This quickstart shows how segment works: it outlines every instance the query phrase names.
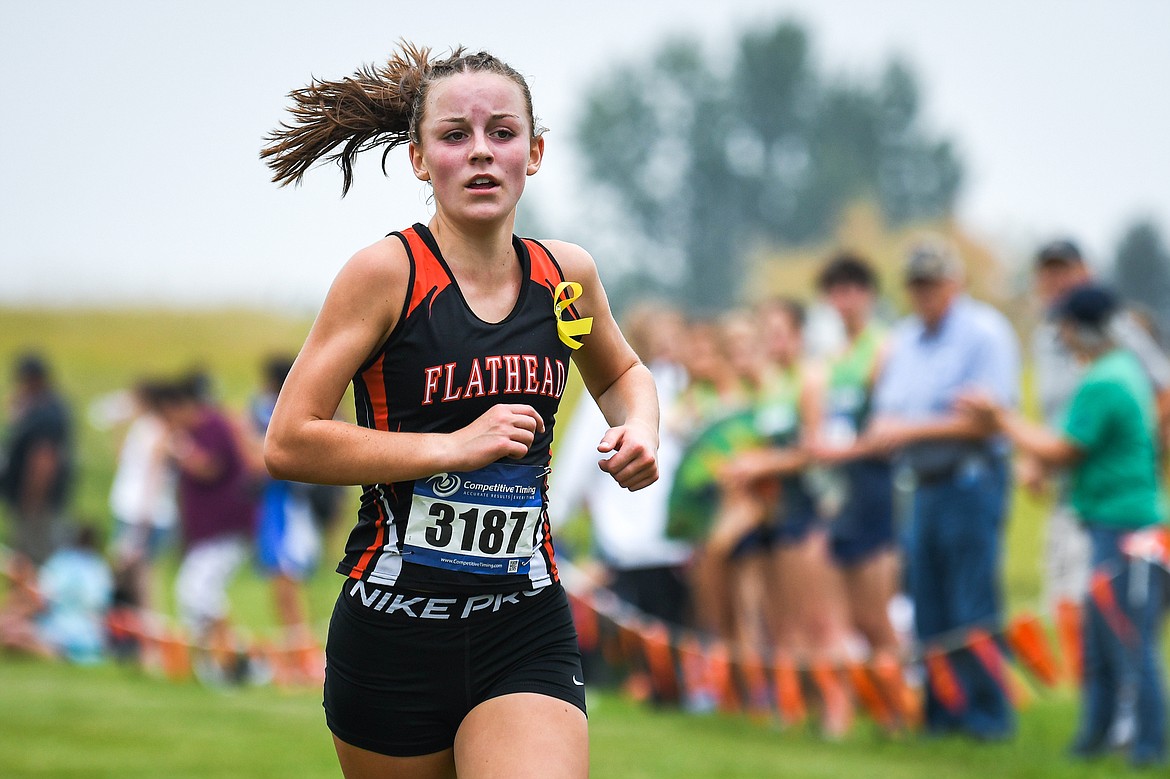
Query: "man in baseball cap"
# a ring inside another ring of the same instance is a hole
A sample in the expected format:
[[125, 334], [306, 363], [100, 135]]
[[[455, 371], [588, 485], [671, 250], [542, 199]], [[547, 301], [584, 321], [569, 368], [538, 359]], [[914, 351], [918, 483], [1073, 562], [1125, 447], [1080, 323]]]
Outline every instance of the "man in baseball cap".
[[[872, 420], [860, 442], [891, 455], [900, 481], [915, 485], [905, 551], [908, 591], [915, 604], [915, 631], [920, 642], [928, 647], [952, 632], [975, 624], [996, 625], [1003, 619], [1000, 592], [1002, 535], [1010, 479], [1005, 441], [957, 410], [954, 403], [963, 388], [977, 388], [1004, 405], [1014, 405], [1018, 394], [1019, 350], [1011, 326], [999, 311], [964, 294], [963, 267], [957, 250], [947, 241], [933, 236], [912, 246], [902, 271], [913, 314], [897, 325], [891, 336], [888, 358], [874, 389]], [[934, 733], [960, 732], [982, 740], [1004, 739], [1014, 733], [1014, 713], [1002, 688], [968, 651], [954, 653], [953, 666], [969, 701], [961, 712], [950, 711], [928, 686], [925, 716], [927, 730]]]
[[923, 239], [911, 247], [904, 262], [903, 277], [907, 284], [932, 283], [947, 281], [962, 281], [964, 274], [963, 265], [954, 247], [944, 239], [932, 237]]

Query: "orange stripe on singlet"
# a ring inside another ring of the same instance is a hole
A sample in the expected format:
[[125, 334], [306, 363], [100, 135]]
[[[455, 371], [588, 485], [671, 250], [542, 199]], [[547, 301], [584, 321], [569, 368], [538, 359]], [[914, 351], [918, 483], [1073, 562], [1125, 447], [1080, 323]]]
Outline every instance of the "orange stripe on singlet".
[[[552, 539], [551, 523], [546, 510], [543, 519], [543, 539], [542, 546], [549, 564], [549, 573], [553, 581], [559, 581], [559, 575], [555, 557], [555, 552]], [[545, 492], [547, 495], [547, 488], [548, 478], [546, 475], [545, 480]], [[548, 453], [551, 459], [551, 447]]]
[[[543, 246], [537, 242], [529, 239], [522, 239], [528, 250], [530, 261], [530, 278], [548, 288], [553, 293], [558, 285], [564, 279], [561, 270]], [[543, 518], [542, 536], [543, 540], [541, 545], [549, 565], [549, 573], [553, 581], [559, 581], [559, 576], [552, 539], [551, 524], [546, 512]], [[577, 312], [570, 308], [575, 317]]]
[[414, 268], [414, 281], [405, 315], [409, 317], [422, 302], [433, 292], [435, 297], [451, 283], [450, 277], [418, 233], [412, 228], [402, 232], [407, 241]]
[[[530, 278], [534, 281], [547, 287], [551, 293], [555, 293], [557, 285], [565, 279], [561, 270], [549, 252], [539, 243], [530, 239], [522, 239], [528, 249], [530, 258]], [[580, 316], [575, 306], [571, 305], [568, 309], [570, 319], [576, 319]], [[565, 297], [571, 293], [563, 292], [561, 298]]]
[[528, 250], [530, 258], [530, 278], [548, 287], [550, 291], [555, 290], [556, 286], [563, 278], [560, 270], [544, 247], [538, 243], [529, 239], [522, 239]]
[[[361, 380], [369, 397], [371, 422], [375, 430], [389, 431], [388, 416], [388, 404], [383, 370], [384, 354], [361, 375]], [[360, 579], [375, 553], [385, 545], [387, 515], [380, 501], [377, 504], [378, 516], [375, 522], [376, 533], [374, 539], [349, 574], [351, 578]]]
[[387, 517], [380, 499], [377, 504], [378, 516], [375, 522], [376, 529], [375, 538], [349, 573], [349, 578], [361, 579], [366, 569], [373, 557], [385, 544]]
[[555, 558], [555, 552], [552, 540], [551, 526], [546, 513], [544, 524], [544, 540], [543, 545], [549, 564], [549, 573], [553, 581], [559, 581], [559, 573]]
[[370, 401], [371, 421], [374, 430], [389, 431], [388, 416], [388, 402], [385, 378], [383, 374], [383, 369], [385, 354], [381, 354], [374, 363], [361, 374], [361, 379], [365, 388]]

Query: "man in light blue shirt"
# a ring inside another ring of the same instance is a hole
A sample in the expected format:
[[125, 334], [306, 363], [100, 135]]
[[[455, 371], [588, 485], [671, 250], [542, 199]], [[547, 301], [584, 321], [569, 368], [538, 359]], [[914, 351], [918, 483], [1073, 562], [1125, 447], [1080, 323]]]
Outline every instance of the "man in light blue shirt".
[[[952, 246], [938, 239], [915, 245], [905, 264], [905, 280], [913, 312], [893, 332], [889, 357], [875, 389], [874, 418], [865, 438], [874, 449], [889, 452], [914, 490], [905, 542], [908, 590], [915, 604], [915, 633], [925, 647], [953, 648], [950, 642], [964, 638], [962, 629], [976, 627], [995, 632], [1001, 621], [1000, 573], [1002, 528], [1007, 505], [1009, 477], [1006, 443], [988, 428], [955, 408], [955, 401], [963, 392], [977, 389], [1006, 406], [1016, 405], [1019, 374], [1019, 352], [1016, 337], [1002, 313], [964, 294], [962, 263]], [[949, 656], [963, 689], [963, 703], [948, 710], [927, 685], [926, 724], [931, 733], [960, 732], [982, 739], [1008, 738], [1014, 730], [1014, 718], [1004, 690], [967, 649]]]

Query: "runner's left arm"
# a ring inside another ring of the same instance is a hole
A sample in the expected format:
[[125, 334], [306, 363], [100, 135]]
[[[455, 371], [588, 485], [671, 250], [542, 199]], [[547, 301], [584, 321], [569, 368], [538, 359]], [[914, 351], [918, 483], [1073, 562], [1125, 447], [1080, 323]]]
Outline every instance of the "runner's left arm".
[[653, 378], [623, 336], [614, 318], [592, 257], [580, 247], [562, 242], [550, 242], [550, 249], [561, 264], [566, 280], [582, 284], [582, 294], [574, 305], [581, 317], [592, 317], [592, 328], [588, 335], [581, 338], [583, 345], [573, 353], [573, 358], [590, 393], [594, 398], [610, 426], [597, 447], [599, 452], [609, 456], [598, 464], [623, 487], [634, 491], [645, 487], [658, 479], [659, 407]]

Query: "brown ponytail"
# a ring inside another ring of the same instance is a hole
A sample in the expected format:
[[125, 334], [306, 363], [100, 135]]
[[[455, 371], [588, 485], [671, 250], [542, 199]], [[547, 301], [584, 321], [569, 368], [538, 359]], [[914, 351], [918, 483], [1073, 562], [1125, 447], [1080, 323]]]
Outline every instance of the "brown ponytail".
[[381, 67], [364, 65], [352, 75], [339, 81], [314, 80], [307, 87], [290, 92], [292, 123], [283, 123], [264, 138], [267, 143], [259, 155], [274, 172], [272, 180], [282, 186], [300, 182], [307, 170], [320, 160], [334, 161], [343, 171], [343, 197], [352, 186], [354, 158], [360, 153], [383, 145], [382, 166], [384, 174], [387, 157], [391, 150], [411, 140], [416, 140], [427, 89], [437, 80], [461, 72], [493, 72], [511, 79], [521, 87], [529, 114], [530, 127], [534, 136], [544, 131], [537, 127], [532, 109], [531, 93], [524, 78], [514, 69], [487, 52], [466, 55], [462, 47], [455, 48], [447, 59], [429, 61], [430, 49], [403, 41], [397, 52]]

